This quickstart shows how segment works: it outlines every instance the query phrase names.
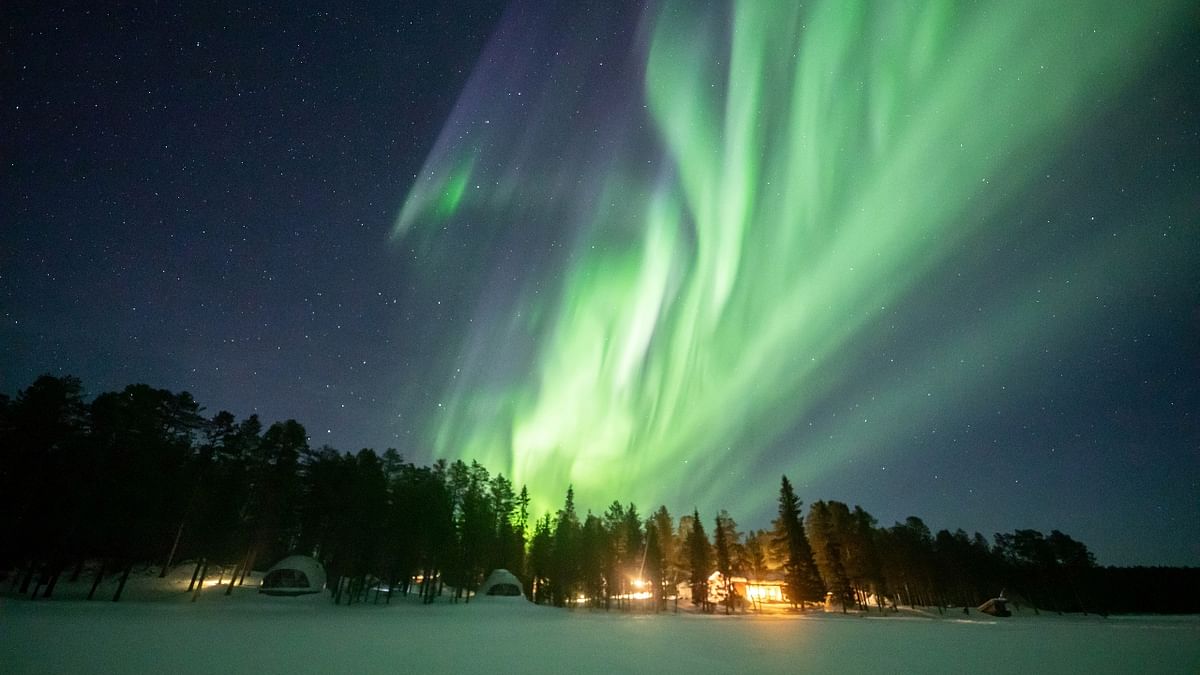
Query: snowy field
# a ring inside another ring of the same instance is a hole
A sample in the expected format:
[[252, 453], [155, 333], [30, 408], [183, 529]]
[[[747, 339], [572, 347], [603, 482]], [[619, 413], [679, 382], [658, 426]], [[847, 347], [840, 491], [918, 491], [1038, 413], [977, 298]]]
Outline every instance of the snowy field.
[[1023, 615], [996, 620], [974, 611], [971, 615], [869, 617], [839, 614], [706, 616], [691, 614], [640, 615], [548, 609], [517, 600], [422, 606], [404, 599], [387, 605], [332, 606], [324, 595], [295, 598], [269, 598], [247, 587], [225, 598], [219, 588], [207, 589], [195, 604], [182, 592], [135, 596], [116, 604], [108, 601], [0, 599], [0, 673], [218, 673], [531, 672], [612, 673], [979, 672], [1200, 673], [1200, 617], [1071, 617]]

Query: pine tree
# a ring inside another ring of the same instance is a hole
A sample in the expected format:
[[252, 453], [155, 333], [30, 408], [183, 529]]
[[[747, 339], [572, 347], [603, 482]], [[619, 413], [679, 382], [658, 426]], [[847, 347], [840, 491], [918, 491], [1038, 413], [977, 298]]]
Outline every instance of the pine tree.
[[678, 567], [677, 563], [678, 551], [678, 546], [674, 531], [673, 520], [665, 505], [655, 512], [652, 519], [657, 531], [657, 542], [661, 552], [663, 563], [663, 585], [673, 591], [675, 585], [678, 581]]
[[605, 579], [605, 609], [610, 610], [613, 598], [617, 598], [618, 608], [622, 605], [621, 598], [625, 591], [625, 575], [622, 569], [622, 562], [625, 556], [625, 538], [624, 534], [625, 510], [619, 501], [614, 501], [603, 516], [605, 536], [601, 552], [603, 559], [603, 575]]
[[535, 523], [534, 532], [530, 543], [528, 561], [528, 570], [532, 600], [538, 604], [545, 604], [551, 600], [550, 592], [550, 579], [553, 575], [554, 551], [553, 523], [550, 514], [546, 514]]
[[814, 560], [825, 586], [839, 599], [844, 613], [847, 600], [850, 595], [850, 585], [843, 565], [842, 542], [829, 505], [823, 501], [816, 501], [810, 508], [807, 525], [807, 531], [810, 537]]
[[590, 606], [597, 607], [604, 597], [604, 559], [603, 550], [607, 542], [607, 534], [600, 519], [589, 510], [584, 520], [580, 533], [579, 551], [580, 565], [580, 583]]
[[524, 558], [524, 534], [519, 524], [523, 518], [518, 512], [520, 506], [518, 498], [514, 495], [511, 482], [501, 474], [497, 474], [492, 480], [491, 489], [491, 502], [495, 525], [494, 547], [491, 553], [491, 563], [486, 566], [485, 574], [496, 568], [508, 570], [518, 577], [523, 576]]
[[[627, 599], [632, 597], [632, 591], [642, 589], [631, 586], [630, 581], [635, 579], [637, 584], [644, 583], [644, 561], [645, 549], [640, 517], [634, 504], [630, 503], [625, 511], [625, 516], [620, 528], [623, 541], [620, 547], [624, 554], [620, 563], [623, 594]], [[632, 603], [627, 603], [627, 610]]]
[[710, 605], [708, 601], [708, 579], [711, 573], [711, 551], [709, 542], [698, 514], [698, 510], [694, 510], [690, 532], [688, 533], [687, 544], [689, 555], [691, 587], [693, 604], [700, 606], [706, 612], [710, 610]]
[[665, 560], [658, 526], [654, 517], [646, 522], [646, 551], [644, 563], [644, 577], [648, 580], [656, 613], [665, 606], [664, 580], [665, 574]]
[[1057, 584], [1060, 589], [1064, 586], [1069, 587], [1076, 606], [1086, 615], [1088, 610], [1091, 593], [1091, 579], [1095, 565], [1094, 557], [1088, 549], [1086, 545], [1057, 530], [1053, 530], [1046, 540], [1056, 563], [1053, 567], [1058, 577], [1065, 578], [1066, 584]]
[[[103, 478], [104, 459], [87, 449], [88, 406], [84, 403], [82, 383], [76, 378], [43, 375], [8, 404], [6, 417], [0, 424], [0, 514], [4, 514], [5, 534], [0, 539], [0, 568], [8, 569], [23, 560], [45, 562], [52, 577], [65, 562], [67, 554], [82, 560], [87, 551], [87, 535], [102, 528], [83, 525], [97, 510], [92, 506], [97, 478]], [[27, 592], [36, 564], [28, 564], [20, 592]], [[102, 532], [95, 543], [105, 543], [108, 538]], [[47, 598], [53, 587], [52, 580], [47, 589]], [[107, 523], [96, 523], [105, 528]]]
[[911, 606], [933, 604], [935, 591], [933, 563], [934, 557], [933, 539], [928, 528], [919, 517], [911, 516], [903, 523], [899, 523], [879, 533], [881, 556], [881, 566], [886, 585], [901, 597], [902, 601]]
[[841, 539], [845, 542], [842, 549], [843, 565], [847, 575], [853, 586], [856, 601], [861, 609], [866, 610], [870, 594], [874, 594], [877, 600], [886, 593], [886, 588], [882, 575], [876, 532], [876, 520], [859, 506], [855, 505], [852, 511], [847, 511], [844, 504], [833, 502], [839, 506], [837, 521], [842, 521]]
[[752, 530], [746, 537], [745, 549], [746, 553], [745, 565], [747, 574], [755, 579], [763, 579], [768, 573], [770, 569], [769, 554], [770, 536], [765, 530]]
[[121, 561], [124, 573], [113, 600], [118, 600], [133, 565], [150, 557], [157, 559], [168, 551], [187, 503], [186, 470], [193, 454], [196, 432], [204, 423], [197, 404], [188, 393], [175, 394], [143, 384], [127, 386], [122, 392], [101, 394], [91, 405], [94, 447], [104, 457], [98, 482], [102, 485], [99, 503], [93, 511], [99, 529], [111, 528], [105, 535], [107, 554]]

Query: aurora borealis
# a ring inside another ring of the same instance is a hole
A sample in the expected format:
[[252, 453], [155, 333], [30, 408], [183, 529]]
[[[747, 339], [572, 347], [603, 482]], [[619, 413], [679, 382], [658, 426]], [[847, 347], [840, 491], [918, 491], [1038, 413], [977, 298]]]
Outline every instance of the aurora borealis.
[[[513, 10], [488, 49], [398, 217], [394, 235], [417, 246], [437, 274], [455, 274], [462, 237], [488, 237], [486, 260], [520, 258], [515, 274], [479, 290], [468, 333], [451, 361], [456, 375], [431, 426], [437, 454], [508, 468], [518, 483], [538, 484], [537, 505], [551, 509], [569, 481], [586, 504], [604, 504], [618, 490], [633, 496], [761, 509], [762, 496], [741, 485], [751, 475], [789, 472], [816, 486], [836, 466], [860, 460], [870, 474], [918, 430], [934, 426], [952, 409], [966, 411], [979, 392], [1025, 377], [1019, 364], [1038, 349], [1066, 350], [1093, 317], [1088, 298], [1129, 251], [1127, 242], [1097, 234], [1038, 276], [1002, 282], [1005, 298], [977, 289], [978, 313], [937, 323], [920, 348], [904, 347], [905, 367], [883, 358], [887, 333], [922, 331], [897, 309], [929, 295], [948, 264], [970, 265], [972, 250], [1006, 237], [1046, 239], [1018, 221], [1024, 187], [1049, 171], [1081, 122], [1100, 111], [1144, 65], [1160, 31], [1179, 19], [1169, 5], [1153, 12], [1134, 4], [1041, 3], [892, 5], [847, 2], [714, 4], [668, 3], [646, 9], [627, 45], [601, 47], [584, 31], [569, 44], [543, 47], [528, 15]], [[1195, 201], [1176, 198], [1124, 217], [1188, 218]], [[816, 414], [839, 391], [854, 403], [837, 420]], [[850, 358], [878, 361], [874, 366], [846, 365]]]
[[535, 515], [558, 508], [571, 483], [581, 512], [619, 500], [678, 513], [728, 509], [743, 529], [769, 526], [780, 474], [787, 473], [802, 500], [833, 499], [861, 505], [885, 525], [918, 514], [935, 528], [1062, 530], [1088, 543], [1102, 563], [1200, 565], [1200, 118], [1200, 18], [1187, 2], [938, 2], [922, 3], [623, 0], [611, 2], [366, 0], [349, 8], [165, 2], [3, 6], [5, 177], [0, 186], [0, 394], [11, 396], [43, 373], [78, 375], [90, 396], [138, 382], [193, 394], [207, 411], [303, 422], [312, 447], [396, 449], [410, 462], [472, 458], [530, 488]]

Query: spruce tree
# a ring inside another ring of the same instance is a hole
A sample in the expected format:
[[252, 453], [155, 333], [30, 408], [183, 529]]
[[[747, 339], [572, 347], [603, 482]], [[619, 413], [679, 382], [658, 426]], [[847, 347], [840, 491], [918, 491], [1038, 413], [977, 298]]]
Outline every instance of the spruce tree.
[[785, 580], [788, 590], [789, 597], [793, 605], [798, 605], [803, 609], [805, 601], [819, 602], [823, 595], [823, 586], [820, 580], [814, 560], [812, 549], [808, 540], [800, 513], [801, 505], [787, 477], [782, 476], [779, 503], [779, 517], [776, 523], [777, 531], [777, 543], [782, 550], [784, 560]]
[[620, 609], [622, 603], [621, 597], [625, 592], [625, 574], [622, 568], [622, 562], [625, 556], [624, 549], [626, 536], [624, 536], [625, 508], [619, 501], [614, 501], [603, 516], [605, 539], [601, 552], [604, 558], [602, 566], [605, 580], [605, 610], [610, 609], [614, 597]]
[[661, 552], [664, 566], [663, 573], [663, 586], [668, 586], [673, 590], [677, 580], [677, 541], [674, 534], [673, 521], [671, 516], [665, 505], [659, 508], [652, 517], [657, 533], [657, 542]]
[[579, 543], [581, 526], [575, 510], [573, 486], [569, 485], [563, 509], [559, 511], [553, 539], [553, 561], [552, 568], [553, 576], [550, 581], [553, 603], [557, 606], [566, 606], [573, 598], [578, 586], [579, 574]]
[[651, 518], [646, 523], [646, 544], [643, 575], [648, 580], [652, 595], [652, 600], [656, 612], [665, 607], [664, 580], [666, 569], [665, 559], [661, 542], [662, 538], [655, 518]]
[[580, 572], [580, 584], [590, 607], [598, 607], [604, 596], [604, 562], [603, 548], [606, 544], [607, 535], [600, 519], [589, 510], [581, 527], [579, 546]]
[[625, 516], [620, 528], [623, 542], [620, 547], [624, 554], [620, 563], [621, 569], [621, 577], [624, 587], [623, 594], [627, 600], [627, 610], [633, 606], [631, 601], [634, 593], [642, 590], [645, 579], [644, 569], [645, 551], [641, 520], [635, 505], [631, 502], [625, 511]]
[[533, 535], [530, 542], [528, 560], [528, 573], [530, 581], [531, 599], [538, 604], [545, 604], [550, 600], [551, 578], [553, 574], [554, 556], [554, 538], [552, 532], [553, 526], [550, 514], [546, 514], [535, 523]]
[[705, 611], [709, 611], [708, 594], [708, 578], [711, 572], [711, 556], [710, 545], [698, 514], [698, 510], [694, 510], [691, 530], [688, 535], [687, 542], [691, 575], [692, 602], [698, 605]]
[[732, 550], [733, 546], [729, 516], [724, 510], [715, 519], [714, 543], [717, 561], [717, 567], [722, 576], [722, 587], [720, 591], [726, 614], [730, 614], [733, 602], [732, 582], [733, 568]]

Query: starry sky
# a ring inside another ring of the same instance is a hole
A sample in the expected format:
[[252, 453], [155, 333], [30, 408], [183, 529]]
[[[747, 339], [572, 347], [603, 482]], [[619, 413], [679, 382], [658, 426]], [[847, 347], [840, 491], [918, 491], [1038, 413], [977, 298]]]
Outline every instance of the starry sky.
[[918, 7], [852, 3], [361, 2], [338, 9], [307, 3], [276, 9], [197, 3], [109, 3], [92, 9], [6, 2], [0, 64], [4, 175], [0, 187], [0, 391], [12, 395], [43, 372], [78, 375], [91, 395], [139, 382], [192, 393], [207, 410], [302, 421], [316, 446], [396, 448], [412, 461], [472, 457], [530, 487], [537, 509], [554, 509], [569, 482], [583, 508], [601, 509], [614, 498], [680, 511], [729, 509], [745, 528], [768, 525], [781, 472], [789, 475], [802, 498], [857, 502], [886, 525], [915, 513], [933, 528], [1063, 530], [1088, 544], [1103, 564], [1200, 564], [1200, 45], [1189, 3], [944, 3]]

